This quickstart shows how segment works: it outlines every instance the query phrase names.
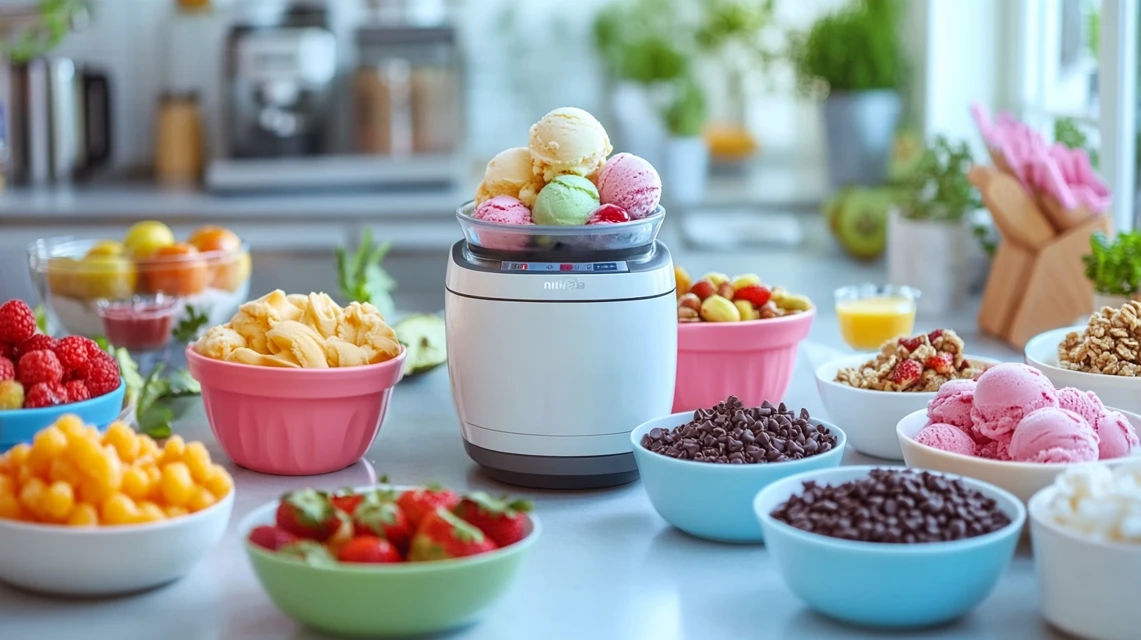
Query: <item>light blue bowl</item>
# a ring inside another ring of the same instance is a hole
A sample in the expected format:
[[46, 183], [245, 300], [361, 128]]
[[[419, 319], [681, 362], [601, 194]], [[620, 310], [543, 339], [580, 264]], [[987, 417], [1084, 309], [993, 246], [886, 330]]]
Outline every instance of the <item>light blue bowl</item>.
[[824, 424], [837, 438], [837, 447], [825, 453], [795, 461], [733, 465], [681, 460], [648, 451], [641, 444], [642, 437], [654, 428], [671, 429], [691, 421], [695, 412], [687, 411], [648, 421], [631, 432], [632, 448], [641, 479], [651, 503], [660, 516], [674, 526], [691, 535], [720, 542], [759, 543], [765, 540], [753, 510], [753, 501], [757, 492], [774, 482], [791, 475], [806, 471], [835, 467], [841, 463], [846, 442], [846, 434], [832, 425], [811, 419], [812, 424]]
[[1017, 546], [1026, 515], [1025, 507], [1014, 495], [991, 484], [964, 477], [933, 472], [949, 478], [956, 478], [994, 499], [1012, 521], [1007, 527], [989, 534], [955, 542], [896, 544], [849, 541], [803, 531], [772, 518], [770, 513], [793, 494], [800, 493], [803, 482], [811, 480], [824, 484], [836, 484], [866, 476], [873, 468], [905, 469], [901, 467], [848, 467], [808, 472], [775, 482], [756, 496], [754, 508], [766, 538], [766, 547], [788, 588], [815, 610], [850, 624], [876, 628], [918, 628], [945, 623], [964, 615], [988, 597], [1007, 568]]
[[125, 390], [125, 384], [122, 380], [119, 386], [116, 390], [98, 397], [80, 402], [41, 408], [6, 410], [0, 410], [0, 454], [20, 443], [30, 443], [37, 432], [51, 425], [61, 416], [67, 414], [74, 414], [81, 418], [85, 424], [92, 425], [102, 431], [122, 413]]

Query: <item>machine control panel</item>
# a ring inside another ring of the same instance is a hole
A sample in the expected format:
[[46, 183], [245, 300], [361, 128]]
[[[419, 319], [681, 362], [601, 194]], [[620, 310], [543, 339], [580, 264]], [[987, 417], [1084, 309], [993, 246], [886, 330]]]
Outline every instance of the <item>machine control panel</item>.
[[623, 273], [629, 271], [626, 261], [587, 262], [574, 263], [558, 262], [505, 262], [501, 262], [501, 271], [521, 273], [541, 273], [545, 274], [558, 273], [576, 274], [605, 273]]

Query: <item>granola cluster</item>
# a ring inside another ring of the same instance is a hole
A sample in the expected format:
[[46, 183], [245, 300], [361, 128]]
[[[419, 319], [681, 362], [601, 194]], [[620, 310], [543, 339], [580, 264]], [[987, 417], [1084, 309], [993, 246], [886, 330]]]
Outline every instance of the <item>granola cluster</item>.
[[890, 340], [884, 343], [875, 358], [859, 366], [840, 370], [833, 381], [862, 389], [898, 392], [936, 392], [944, 382], [955, 379], [970, 379], [982, 372], [982, 368], [973, 365], [964, 357], [964, 342], [953, 330], [935, 330], [930, 333]]
[[1085, 329], [1068, 333], [1058, 347], [1058, 363], [1061, 368], [1090, 373], [1133, 377], [1141, 375], [1141, 306], [1141, 302], [1130, 301], [1119, 309], [1105, 307], [1091, 316]]

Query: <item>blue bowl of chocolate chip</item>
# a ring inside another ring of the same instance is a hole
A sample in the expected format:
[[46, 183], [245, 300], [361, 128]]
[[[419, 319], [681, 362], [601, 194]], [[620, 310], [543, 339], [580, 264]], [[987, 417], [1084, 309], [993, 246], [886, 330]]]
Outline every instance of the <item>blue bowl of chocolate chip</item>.
[[755, 496], [755, 513], [764, 532], [767, 550], [786, 586], [811, 608], [847, 624], [878, 629], [914, 629], [947, 623], [968, 613], [990, 595], [1013, 557], [1027, 513], [1021, 501], [1011, 493], [982, 481], [943, 473], [897, 467], [862, 466], [805, 472], [772, 484]]
[[807, 412], [765, 402], [760, 407], [746, 407], [735, 395], [711, 408], [673, 414], [646, 422], [631, 432], [631, 444], [642, 483], [653, 506], [661, 517], [675, 527], [693, 536], [720, 542], [745, 543], [763, 543], [762, 531], [753, 511], [753, 501], [758, 492], [772, 483], [794, 474], [838, 466], [842, 459], [846, 441], [846, 435], [834, 426], [811, 418]]

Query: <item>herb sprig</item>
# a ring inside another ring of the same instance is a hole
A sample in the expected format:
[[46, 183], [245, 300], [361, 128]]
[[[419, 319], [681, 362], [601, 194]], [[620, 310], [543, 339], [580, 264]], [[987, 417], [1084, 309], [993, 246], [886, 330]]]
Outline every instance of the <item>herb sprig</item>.
[[390, 243], [374, 243], [370, 229], [366, 229], [362, 234], [359, 245], [351, 255], [345, 247], [337, 247], [336, 252], [336, 267], [340, 292], [347, 300], [363, 303], [370, 303], [376, 307], [385, 318], [391, 318], [396, 308], [390, 291], [396, 289], [396, 282], [383, 267], [382, 263], [391, 248]]
[[1093, 284], [1096, 291], [1103, 295], [1131, 296], [1141, 290], [1141, 232], [1121, 232], [1111, 241], [1102, 232], [1096, 232], [1090, 238], [1091, 253], [1082, 257], [1086, 276]]

